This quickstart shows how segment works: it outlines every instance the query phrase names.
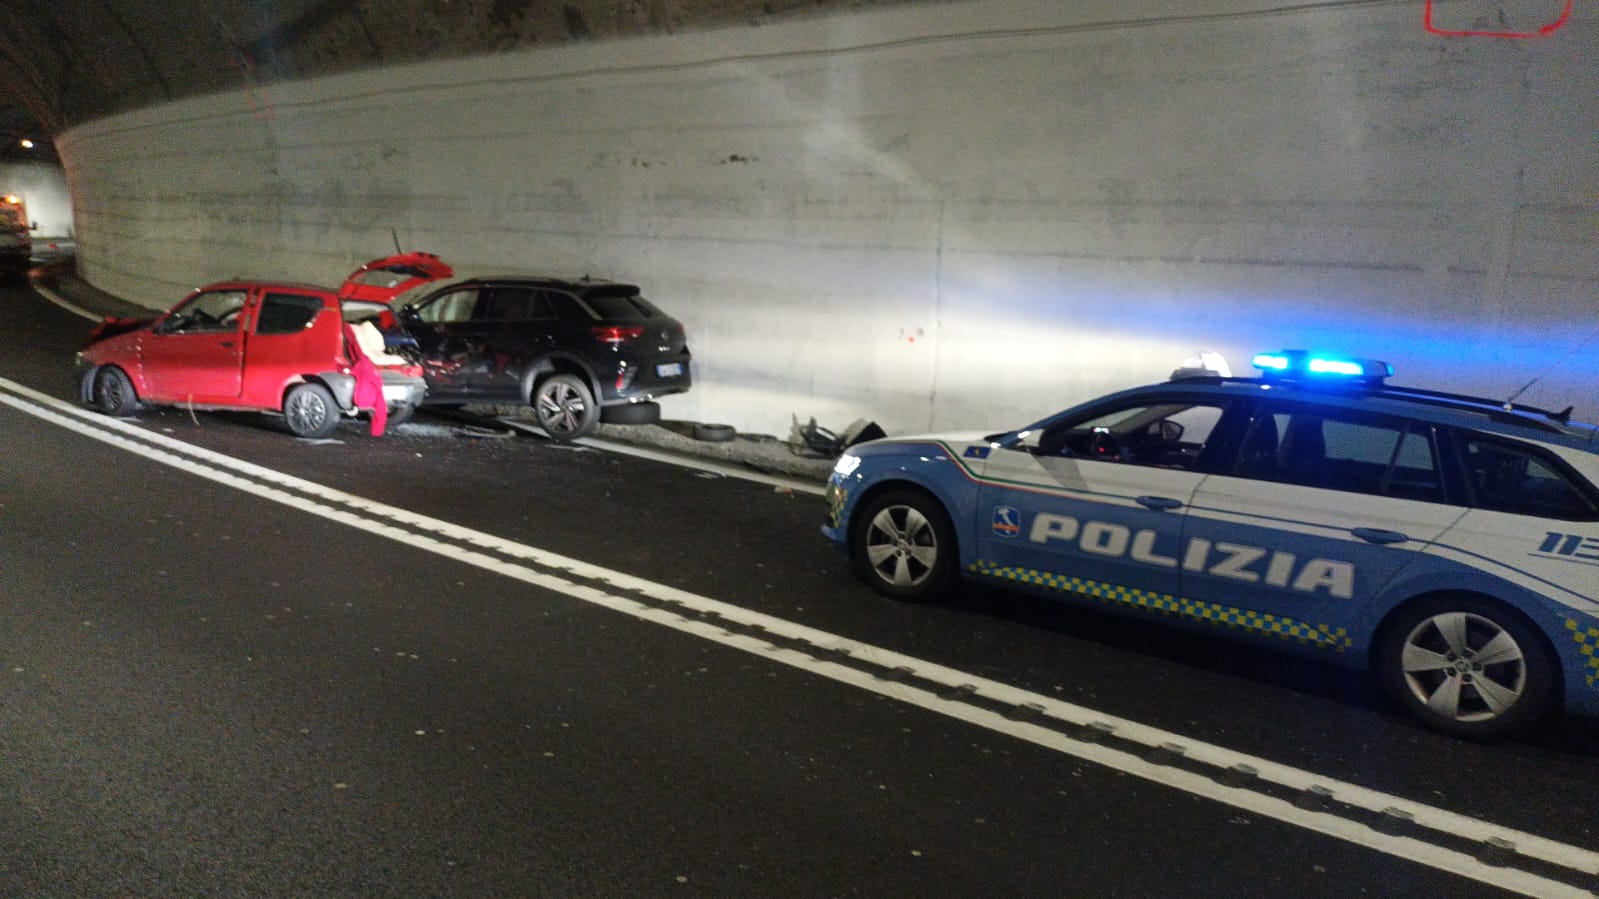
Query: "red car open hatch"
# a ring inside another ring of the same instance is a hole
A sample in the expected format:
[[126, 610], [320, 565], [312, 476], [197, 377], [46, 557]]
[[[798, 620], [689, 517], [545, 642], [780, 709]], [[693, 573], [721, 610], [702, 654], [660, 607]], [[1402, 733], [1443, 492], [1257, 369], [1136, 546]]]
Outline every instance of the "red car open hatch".
[[365, 264], [351, 274], [340, 287], [338, 295], [341, 300], [350, 299], [387, 303], [401, 294], [417, 286], [453, 276], [454, 270], [433, 253], [413, 252], [381, 258]]

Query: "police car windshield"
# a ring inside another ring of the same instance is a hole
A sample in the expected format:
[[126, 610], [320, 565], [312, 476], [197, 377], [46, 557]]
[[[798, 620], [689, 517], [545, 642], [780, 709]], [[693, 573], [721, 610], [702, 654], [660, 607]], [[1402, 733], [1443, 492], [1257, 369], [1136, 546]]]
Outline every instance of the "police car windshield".
[[1169, 419], [1173, 416], [1195, 407], [1195, 403], [1159, 403], [1150, 405], [1135, 405], [1116, 409], [1091, 419], [1065, 422], [1049, 430], [1057, 430], [1063, 427], [1069, 432], [1075, 434], [1097, 431], [1107, 431], [1118, 434], [1130, 434], [1149, 427], [1153, 423]]

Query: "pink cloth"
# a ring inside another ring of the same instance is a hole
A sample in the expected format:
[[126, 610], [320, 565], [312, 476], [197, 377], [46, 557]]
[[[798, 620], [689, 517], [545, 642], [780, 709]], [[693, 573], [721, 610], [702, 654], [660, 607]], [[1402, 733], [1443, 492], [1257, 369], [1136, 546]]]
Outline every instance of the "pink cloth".
[[386, 400], [383, 391], [383, 380], [376, 366], [362, 351], [352, 330], [346, 324], [344, 331], [349, 354], [354, 360], [351, 366], [351, 372], [355, 380], [352, 400], [356, 408], [371, 409], [371, 436], [378, 437], [383, 435], [388, 417]]

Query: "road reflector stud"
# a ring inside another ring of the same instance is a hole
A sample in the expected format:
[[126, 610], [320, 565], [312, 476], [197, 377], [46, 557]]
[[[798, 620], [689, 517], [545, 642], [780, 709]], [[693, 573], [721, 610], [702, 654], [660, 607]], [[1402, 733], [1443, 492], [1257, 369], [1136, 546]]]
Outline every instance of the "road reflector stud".
[[1476, 857], [1485, 864], [1502, 867], [1514, 864], [1518, 854], [1515, 842], [1498, 837], [1490, 837], [1484, 841]]
[[1217, 778], [1219, 782], [1232, 787], [1246, 787], [1258, 780], [1259, 772], [1254, 766], [1242, 763], [1238, 763], [1221, 772]]
[[1044, 716], [1045, 709], [1043, 705], [1038, 703], [1026, 703], [1013, 706], [1005, 712], [1005, 717], [1014, 721], [1027, 721], [1036, 720]]
[[1176, 764], [1186, 753], [1186, 747], [1173, 743], [1165, 743], [1153, 749], [1144, 756], [1145, 760], [1153, 764], [1168, 765]]
[[1089, 743], [1097, 743], [1114, 734], [1116, 728], [1107, 722], [1097, 721], [1081, 729], [1074, 735], [1079, 741]]
[[1300, 793], [1293, 804], [1302, 809], [1319, 811], [1329, 809], [1333, 800], [1333, 790], [1321, 785], [1312, 785]]
[[1415, 818], [1413, 814], [1396, 807], [1388, 807], [1383, 809], [1380, 816], [1373, 824], [1373, 828], [1383, 833], [1394, 834], [1399, 834], [1415, 824]]

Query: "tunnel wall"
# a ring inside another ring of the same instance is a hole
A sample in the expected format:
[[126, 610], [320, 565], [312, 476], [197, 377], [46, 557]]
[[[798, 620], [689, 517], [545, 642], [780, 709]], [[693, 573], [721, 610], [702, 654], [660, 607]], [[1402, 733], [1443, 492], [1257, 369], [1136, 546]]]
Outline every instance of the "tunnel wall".
[[1402, 382], [1507, 396], [1536, 378], [1521, 399], [1599, 417], [1592, 375], [1599, 352], [1592, 312], [1599, 275], [1597, 25], [1591, 3], [1542, 39], [1447, 38], [1423, 30], [1420, 3], [1318, 5], [1282, 12], [1268, 3], [1004, 0], [839, 15], [788, 24], [575, 45], [277, 84], [149, 108], [79, 126], [57, 141], [72, 187], [83, 274], [97, 286], [156, 307], [219, 277], [257, 276], [330, 283], [399, 242], [468, 267], [515, 268], [631, 280], [688, 326], [697, 387], [664, 403], [666, 416], [732, 423], [742, 430], [786, 435], [794, 416], [838, 429], [861, 416], [891, 431], [1015, 425], [1106, 390], [1163, 378], [1188, 354], [1217, 350], [1240, 372], [1257, 350], [1311, 345], [1389, 359]]

